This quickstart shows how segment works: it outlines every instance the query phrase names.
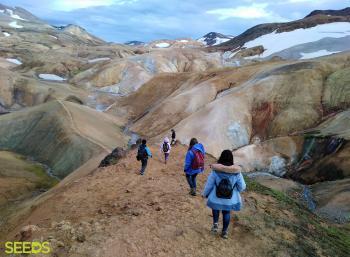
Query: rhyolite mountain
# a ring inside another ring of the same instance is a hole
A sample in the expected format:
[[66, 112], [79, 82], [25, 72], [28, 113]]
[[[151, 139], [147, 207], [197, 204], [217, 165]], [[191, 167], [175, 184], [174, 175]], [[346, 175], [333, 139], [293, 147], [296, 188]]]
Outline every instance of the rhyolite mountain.
[[[342, 49], [347, 36], [348, 16], [316, 15], [290, 23], [264, 24], [252, 29], [227, 42], [231, 48], [233, 42], [242, 49], [236, 52], [219, 46], [205, 48], [201, 42], [185, 38], [174, 40], [159, 39], [140, 46], [106, 43], [73, 24], [59, 29], [26, 14], [20, 8], [4, 8], [4, 13], [0, 13], [0, 151], [0, 241], [30, 241], [39, 238], [50, 243], [52, 250], [49, 256], [154, 256], [228, 256], [234, 252], [240, 256], [347, 256], [349, 251], [350, 177], [349, 113], [350, 103], [350, 54]], [[243, 195], [244, 209], [235, 214], [226, 243], [209, 234], [211, 218], [209, 210], [199, 198], [189, 198], [182, 165], [191, 137], [197, 137], [207, 151], [206, 172], [198, 177], [198, 190], [202, 189], [210, 169], [208, 165], [214, 162], [224, 148], [233, 150], [235, 162], [243, 165], [248, 187]], [[275, 38], [275, 48], [283, 46], [283, 41], [276, 40], [281, 34], [315, 30], [319, 36], [320, 26], [327, 26], [330, 34], [337, 28], [340, 37], [321, 38], [311, 42], [293, 45], [280, 51], [284, 57], [271, 59], [263, 56], [271, 50], [267, 45], [243, 46], [262, 36]], [[139, 164], [136, 160], [135, 140], [139, 137], [145, 137], [154, 155], [144, 177], [138, 175]], [[174, 128], [177, 133], [177, 144], [173, 147], [168, 164], [164, 165], [159, 149], [163, 139]], [[107, 168], [100, 164], [113, 150], [124, 148]], [[258, 61], [248, 58], [260, 54]], [[314, 52], [324, 56], [316, 58]]]

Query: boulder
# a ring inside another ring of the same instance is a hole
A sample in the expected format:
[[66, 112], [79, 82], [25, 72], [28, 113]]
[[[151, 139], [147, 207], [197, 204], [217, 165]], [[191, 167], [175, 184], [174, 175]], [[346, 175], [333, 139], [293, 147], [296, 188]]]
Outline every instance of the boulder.
[[127, 152], [127, 151], [120, 147], [117, 147], [108, 155], [102, 160], [99, 166], [100, 167], [105, 167], [116, 164], [120, 159], [125, 157]]

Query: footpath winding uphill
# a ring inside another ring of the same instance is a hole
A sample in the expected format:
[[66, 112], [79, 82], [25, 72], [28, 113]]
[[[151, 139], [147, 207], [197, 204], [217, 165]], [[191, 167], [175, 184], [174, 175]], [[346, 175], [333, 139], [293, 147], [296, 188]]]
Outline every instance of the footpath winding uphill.
[[[88, 175], [79, 178], [68, 176], [61, 183], [32, 203], [31, 213], [22, 219], [13, 220], [8, 233], [1, 233], [1, 240], [31, 240], [38, 238], [50, 242], [52, 249], [50, 256], [207, 256], [301, 256], [346, 256], [350, 249], [349, 242], [349, 231], [327, 224], [309, 212], [285, 194], [268, 189], [252, 181], [248, 181], [248, 190], [243, 194], [245, 210], [233, 216], [228, 241], [209, 233], [211, 222], [211, 213], [200, 196], [192, 197], [188, 194], [187, 184], [182, 170], [182, 160], [187, 150], [183, 145], [174, 146], [168, 166], [164, 165], [158, 152], [160, 147], [152, 144], [151, 149], [155, 156], [150, 162], [145, 176], [138, 175], [139, 163], [135, 160], [136, 150], [131, 151], [115, 165], [95, 170]], [[205, 173], [199, 176], [199, 191], [202, 189], [210, 168], [206, 167]], [[207, 156], [207, 164], [214, 162], [214, 158]]]

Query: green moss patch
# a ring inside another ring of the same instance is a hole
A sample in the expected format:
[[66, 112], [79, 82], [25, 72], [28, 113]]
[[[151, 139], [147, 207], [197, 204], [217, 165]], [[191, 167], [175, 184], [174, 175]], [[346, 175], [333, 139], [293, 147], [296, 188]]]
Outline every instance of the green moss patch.
[[[266, 187], [246, 177], [248, 191], [252, 191], [262, 195], [270, 196], [276, 200], [271, 208], [276, 208], [278, 209], [261, 213], [266, 228], [278, 226], [286, 228], [296, 236], [295, 240], [287, 240], [280, 238], [274, 238], [276, 245], [269, 253], [272, 256], [280, 256], [281, 252], [288, 252], [292, 256], [304, 257], [321, 256], [321, 252], [323, 256], [342, 257], [348, 256], [350, 252], [350, 224], [343, 226], [328, 223], [312, 213], [296, 200], [286, 194]], [[296, 220], [292, 220], [286, 215], [281, 214], [282, 209], [293, 213]]]

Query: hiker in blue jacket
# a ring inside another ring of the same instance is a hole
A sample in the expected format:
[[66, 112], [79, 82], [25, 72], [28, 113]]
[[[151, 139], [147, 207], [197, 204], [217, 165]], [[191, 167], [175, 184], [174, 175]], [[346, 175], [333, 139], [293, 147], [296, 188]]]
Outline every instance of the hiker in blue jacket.
[[204, 171], [204, 161], [205, 151], [203, 146], [200, 142], [199, 144], [197, 138], [193, 138], [190, 140], [190, 144], [185, 158], [184, 171], [185, 172], [187, 181], [190, 187], [190, 195], [195, 196], [196, 194], [196, 178], [197, 174], [198, 174]]
[[137, 158], [138, 161], [141, 161], [141, 166], [140, 175], [144, 175], [144, 173], [148, 163], [148, 158], [151, 157], [152, 159], [152, 154], [150, 150], [147, 146], [146, 143], [148, 142], [144, 139], [143, 139], [141, 144], [138, 149]]
[[220, 211], [222, 211], [223, 219], [222, 238], [227, 239], [228, 237], [228, 229], [230, 221], [230, 211], [240, 211], [242, 204], [240, 193], [247, 188], [244, 179], [241, 173], [241, 167], [237, 165], [234, 165], [232, 152], [229, 150], [223, 150], [217, 164], [210, 165], [213, 170], [208, 177], [205, 187], [202, 194], [203, 197], [208, 198], [206, 205], [212, 209], [213, 219], [212, 233], [218, 233], [218, 224]]

